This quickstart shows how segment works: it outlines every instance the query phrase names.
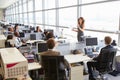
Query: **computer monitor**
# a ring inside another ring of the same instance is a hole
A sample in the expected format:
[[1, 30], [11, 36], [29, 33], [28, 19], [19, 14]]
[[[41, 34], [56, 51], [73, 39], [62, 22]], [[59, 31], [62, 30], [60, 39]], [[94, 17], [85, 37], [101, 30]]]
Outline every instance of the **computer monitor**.
[[30, 40], [36, 40], [36, 34], [30, 34]]
[[25, 37], [25, 36], [24, 32], [20, 32], [19, 35], [20, 33], [20, 37]]
[[42, 33], [33, 33], [31, 34], [30, 35], [30, 40], [42, 40], [43, 36], [42, 38]]
[[93, 53], [93, 48], [84, 48], [85, 54], [88, 55], [92, 55]]
[[31, 33], [31, 30], [21, 30], [25, 33]]
[[35, 31], [35, 27], [31, 27], [30, 30]]
[[86, 46], [93, 46], [98, 45], [97, 37], [93, 37], [95, 38], [86, 38]]
[[37, 46], [38, 53], [43, 52], [48, 50], [47, 43], [45, 42], [39, 42], [38, 41]]
[[49, 32], [54, 34], [54, 30], [52, 29], [44, 29], [44, 32]]

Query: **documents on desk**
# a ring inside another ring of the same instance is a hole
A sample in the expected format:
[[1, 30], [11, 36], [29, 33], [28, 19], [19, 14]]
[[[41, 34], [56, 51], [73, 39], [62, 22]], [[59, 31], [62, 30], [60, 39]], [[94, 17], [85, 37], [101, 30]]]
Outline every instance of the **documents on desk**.
[[78, 54], [76, 55], [66, 55], [64, 56], [66, 60], [70, 63], [74, 63], [86, 61], [90, 60], [92, 59], [87, 56], [82, 54]]
[[28, 70], [34, 70], [42, 68], [41, 67], [41, 65], [39, 63], [35, 62], [33, 63], [28, 63]]
[[30, 43], [31, 44], [36, 42], [40, 42], [41, 41], [41, 42], [45, 40], [28, 40], [26, 43]]

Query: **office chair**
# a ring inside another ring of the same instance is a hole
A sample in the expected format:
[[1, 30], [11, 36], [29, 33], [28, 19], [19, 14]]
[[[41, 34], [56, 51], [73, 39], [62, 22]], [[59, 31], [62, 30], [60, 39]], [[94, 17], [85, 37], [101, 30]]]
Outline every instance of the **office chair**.
[[44, 80], [66, 80], [66, 78], [64, 66], [64, 56], [41, 56], [41, 62], [44, 72]]
[[117, 50], [115, 49], [103, 49], [102, 53], [103, 51], [103, 54], [107, 54], [106, 55], [102, 55], [102, 58], [100, 62], [98, 67], [96, 67], [96, 70], [99, 71], [100, 78], [103, 80], [104, 80], [104, 75], [105, 73], [109, 73], [113, 71], [114, 69], [114, 63]]
[[5, 48], [12, 47], [12, 44], [11, 46], [10, 42], [5, 41]]

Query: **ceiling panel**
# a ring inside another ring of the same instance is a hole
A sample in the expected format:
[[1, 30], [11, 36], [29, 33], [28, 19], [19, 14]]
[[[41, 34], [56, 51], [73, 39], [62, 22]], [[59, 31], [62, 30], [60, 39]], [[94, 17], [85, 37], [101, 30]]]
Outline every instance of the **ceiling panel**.
[[5, 8], [17, 1], [18, 0], [0, 0], [0, 8]]

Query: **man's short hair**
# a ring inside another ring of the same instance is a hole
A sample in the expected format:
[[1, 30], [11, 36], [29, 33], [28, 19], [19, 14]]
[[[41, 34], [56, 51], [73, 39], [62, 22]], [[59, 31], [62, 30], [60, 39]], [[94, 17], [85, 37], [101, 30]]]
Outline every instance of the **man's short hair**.
[[52, 38], [51, 38], [47, 40], [47, 45], [49, 49], [53, 49], [55, 46], [55, 40]]
[[105, 44], [111, 44], [112, 38], [110, 36], [107, 36], [104, 38]]

